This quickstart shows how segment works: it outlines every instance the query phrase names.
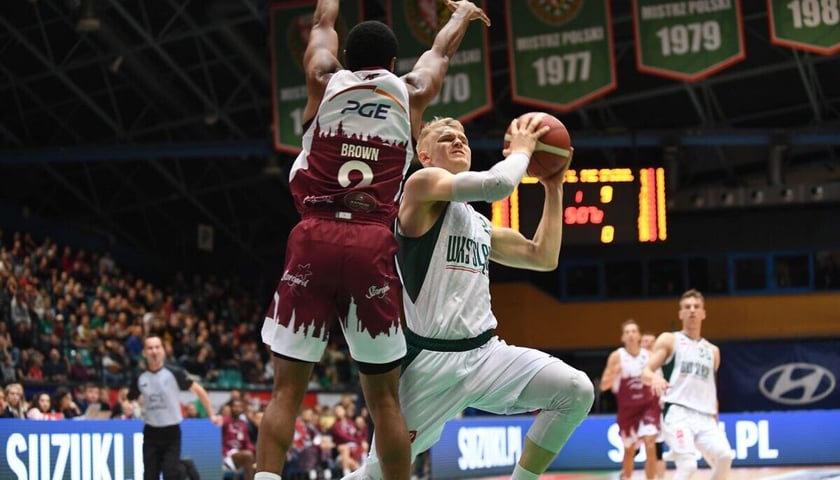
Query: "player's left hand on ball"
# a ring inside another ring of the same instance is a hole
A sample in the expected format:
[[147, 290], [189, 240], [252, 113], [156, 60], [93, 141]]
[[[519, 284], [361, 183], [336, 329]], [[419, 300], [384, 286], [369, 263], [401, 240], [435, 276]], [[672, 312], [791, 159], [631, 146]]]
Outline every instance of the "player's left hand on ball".
[[[566, 174], [570, 167], [573, 158], [574, 148], [570, 146], [570, 152], [569, 159], [566, 163], [564, 167], [555, 174], [549, 177], [544, 178], [540, 178], [539, 181], [545, 186], [552, 186], [556, 184], [561, 184], [565, 182], [565, 178]], [[620, 365], [619, 368], [620, 371]]]

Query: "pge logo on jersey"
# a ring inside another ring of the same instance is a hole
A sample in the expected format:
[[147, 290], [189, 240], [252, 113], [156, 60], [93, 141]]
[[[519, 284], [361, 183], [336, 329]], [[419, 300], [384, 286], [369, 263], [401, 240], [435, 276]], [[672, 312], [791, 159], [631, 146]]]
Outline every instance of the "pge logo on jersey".
[[805, 405], [817, 402], [825, 398], [834, 391], [836, 384], [836, 379], [832, 372], [822, 366], [809, 363], [798, 362], [778, 366], [766, 372], [759, 381], [759, 388], [762, 394], [767, 398], [778, 403], [789, 405]]
[[349, 113], [355, 113], [363, 117], [370, 118], [374, 118], [383, 120], [387, 120], [387, 114], [391, 107], [390, 105], [378, 103], [363, 103], [353, 100], [348, 100], [345, 107], [339, 112], [342, 114]]

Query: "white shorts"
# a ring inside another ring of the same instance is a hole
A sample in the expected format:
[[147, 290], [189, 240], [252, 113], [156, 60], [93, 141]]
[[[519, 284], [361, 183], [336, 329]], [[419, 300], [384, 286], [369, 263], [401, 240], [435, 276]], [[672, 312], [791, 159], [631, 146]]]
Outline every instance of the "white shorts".
[[667, 444], [674, 455], [685, 454], [695, 455], [697, 450], [707, 459], [712, 458], [732, 457], [731, 447], [727, 438], [723, 431], [719, 428], [718, 423], [714, 416], [675, 404], [671, 404], [663, 418], [663, 431]]
[[[497, 337], [493, 337], [481, 347], [463, 352], [444, 352], [423, 350], [404, 371], [400, 381], [400, 401], [412, 439], [412, 458], [427, 450], [439, 440], [446, 422], [470, 407], [497, 414], [514, 414], [530, 412], [543, 407], [544, 399], [532, 399], [520, 398], [523, 391], [537, 373], [549, 364], [556, 363], [572, 371], [578, 371], [558, 359], [538, 350], [508, 345]], [[372, 446], [370, 458], [376, 458]]]
[[649, 436], [657, 436], [659, 439], [660, 429], [655, 425], [641, 421], [635, 431], [630, 435], [626, 436], [622, 435], [623, 444], [626, 449], [634, 446], [640, 444], [642, 438]]

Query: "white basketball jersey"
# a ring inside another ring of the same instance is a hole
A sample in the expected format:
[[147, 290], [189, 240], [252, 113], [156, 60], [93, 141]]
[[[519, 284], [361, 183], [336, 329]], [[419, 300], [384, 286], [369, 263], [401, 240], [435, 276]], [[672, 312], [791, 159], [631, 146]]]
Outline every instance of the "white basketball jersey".
[[681, 332], [674, 332], [674, 351], [663, 367], [663, 374], [671, 386], [662, 397], [662, 402], [676, 404], [709, 414], [717, 414], [717, 397], [714, 364], [714, 358], [711, 345], [706, 339], [693, 340]]
[[642, 371], [649, 357], [649, 351], [645, 349], [641, 349], [635, 357], [623, 347], [618, 348], [621, 368], [621, 377], [616, 379], [612, 387], [613, 393], [618, 393], [624, 383], [635, 382], [636, 379], [641, 386], [641, 377]]
[[489, 266], [491, 222], [466, 203], [451, 202], [431, 230], [420, 238], [408, 238], [397, 235], [401, 247], [398, 256], [398, 265], [403, 284], [404, 309], [408, 328], [422, 337], [442, 339], [462, 339], [474, 337], [485, 331], [496, 327], [497, 321], [491, 310], [488, 270]]

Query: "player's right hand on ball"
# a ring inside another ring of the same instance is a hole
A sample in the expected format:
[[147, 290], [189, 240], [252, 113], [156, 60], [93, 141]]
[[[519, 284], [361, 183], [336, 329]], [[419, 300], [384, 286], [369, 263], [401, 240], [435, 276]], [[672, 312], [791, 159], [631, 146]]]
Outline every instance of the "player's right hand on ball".
[[544, 112], [529, 116], [523, 123], [518, 117], [512, 120], [508, 130], [510, 137], [509, 145], [503, 151], [503, 155], [506, 157], [512, 153], [517, 152], [524, 153], [530, 157], [533, 153], [538, 139], [550, 131], [550, 127], [546, 126], [540, 127], [542, 119], [545, 115]]

